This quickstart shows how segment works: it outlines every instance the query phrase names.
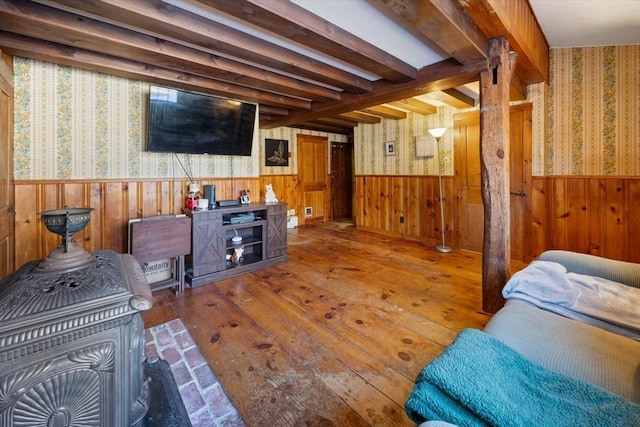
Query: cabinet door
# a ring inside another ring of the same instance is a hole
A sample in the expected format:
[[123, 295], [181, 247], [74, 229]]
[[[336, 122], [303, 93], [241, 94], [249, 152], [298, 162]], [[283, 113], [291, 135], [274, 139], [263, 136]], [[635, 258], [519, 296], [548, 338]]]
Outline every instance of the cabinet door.
[[193, 276], [195, 277], [223, 270], [225, 266], [225, 238], [222, 231], [222, 221], [221, 212], [213, 211], [193, 215], [192, 246], [191, 265], [193, 269]]
[[266, 258], [271, 258], [286, 255], [287, 251], [287, 241], [286, 212], [287, 204], [283, 203], [278, 203], [280, 204], [267, 205], [267, 230], [266, 253]]

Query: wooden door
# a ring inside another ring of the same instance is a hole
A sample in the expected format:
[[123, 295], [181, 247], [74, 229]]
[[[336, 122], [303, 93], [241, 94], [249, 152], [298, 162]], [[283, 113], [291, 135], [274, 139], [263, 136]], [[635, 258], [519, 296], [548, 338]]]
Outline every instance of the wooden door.
[[473, 113], [470, 117], [459, 120], [454, 119], [456, 132], [455, 137], [458, 151], [454, 156], [459, 165], [459, 178], [460, 184], [458, 192], [460, 196], [459, 211], [459, 248], [476, 252], [482, 252], [483, 236], [483, 206], [481, 194], [481, 172], [479, 142], [480, 138], [480, 129], [479, 114]]
[[317, 222], [322, 222], [327, 220], [328, 216], [328, 198], [326, 193], [327, 187], [328, 168], [327, 164], [328, 144], [328, 139], [324, 137], [305, 135], [300, 134], [297, 138], [298, 160], [298, 173], [300, 180], [301, 198], [300, 196], [301, 205], [299, 209], [299, 224], [302, 225]]
[[[459, 195], [458, 222], [458, 246], [463, 249], [482, 253], [484, 213], [481, 195], [480, 164], [480, 131], [479, 112], [458, 114], [454, 119], [457, 168], [459, 172], [456, 177], [456, 190]], [[531, 208], [530, 204], [531, 177], [531, 103], [510, 107], [510, 173], [511, 249], [511, 259], [528, 262], [531, 252], [526, 244], [530, 241]]]
[[4, 60], [4, 55], [0, 52], [0, 76], [0, 278], [14, 272], [15, 268], [15, 256], [14, 252], [15, 244], [14, 198], [13, 169], [13, 87], [9, 82], [13, 81], [12, 69]]
[[330, 192], [331, 214], [331, 220], [335, 220], [352, 217], [352, 209], [353, 167], [352, 163], [353, 159], [353, 144], [346, 143], [332, 142], [331, 147], [331, 157]]

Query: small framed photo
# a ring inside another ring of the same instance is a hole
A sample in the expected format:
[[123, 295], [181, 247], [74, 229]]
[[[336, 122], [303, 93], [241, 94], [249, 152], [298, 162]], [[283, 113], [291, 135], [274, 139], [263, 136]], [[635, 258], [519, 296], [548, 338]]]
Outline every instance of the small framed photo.
[[396, 141], [389, 141], [384, 143], [385, 151], [385, 155], [389, 156], [396, 155], [395, 142]]

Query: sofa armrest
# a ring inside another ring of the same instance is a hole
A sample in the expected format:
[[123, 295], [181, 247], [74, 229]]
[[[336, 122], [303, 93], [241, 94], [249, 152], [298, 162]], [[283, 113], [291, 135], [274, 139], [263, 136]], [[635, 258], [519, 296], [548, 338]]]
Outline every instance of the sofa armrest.
[[539, 256], [538, 260], [556, 262], [564, 266], [568, 272], [596, 276], [637, 288], [640, 288], [640, 264], [610, 259], [587, 254], [561, 250], [549, 250], [544, 252]]

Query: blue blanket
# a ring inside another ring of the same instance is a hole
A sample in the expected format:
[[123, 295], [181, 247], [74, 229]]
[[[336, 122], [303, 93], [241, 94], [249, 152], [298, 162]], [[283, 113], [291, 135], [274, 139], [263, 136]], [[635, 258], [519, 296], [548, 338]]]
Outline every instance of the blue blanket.
[[429, 420], [440, 420], [463, 426], [640, 426], [640, 406], [597, 386], [549, 370], [527, 359], [498, 340], [479, 330], [467, 329], [462, 331], [444, 353], [424, 368], [416, 379], [416, 384], [405, 405], [406, 414], [415, 422], [420, 423]]

